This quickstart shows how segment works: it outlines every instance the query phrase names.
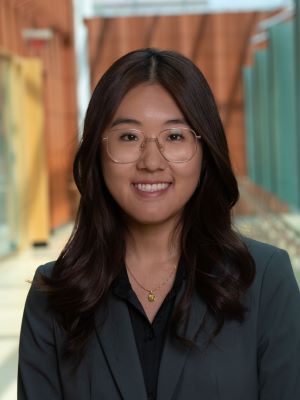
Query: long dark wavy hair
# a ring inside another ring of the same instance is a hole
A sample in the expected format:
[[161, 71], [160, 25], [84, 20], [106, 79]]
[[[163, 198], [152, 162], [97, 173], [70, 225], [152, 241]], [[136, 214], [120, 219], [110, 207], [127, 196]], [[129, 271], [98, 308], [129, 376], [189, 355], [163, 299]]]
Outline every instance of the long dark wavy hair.
[[86, 114], [83, 135], [75, 160], [73, 169], [75, 181], [81, 195], [80, 203], [73, 232], [70, 238], [55, 264], [51, 278], [40, 276], [40, 286], [49, 292], [51, 306], [59, 317], [60, 323], [67, 333], [66, 354], [73, 355], [83, 350], [94, 328], [95, 311], [107, 300], [112, 285], [122, 268], [125, 255], [125, 225], [122, 211], [110, 194], [104, 182], [101, 166], [101, 136], [113, 117], [124, 95], [131, 89], [142, 83], [159, 84], [173, 97], [192, 129], [202, 137], [203, 159], [199, 185], [186, 205], [182, 215], [180, 235], [181, 256], [187, 272], [185, 289], [173, 312], [170, 327], [172, 336], [186, 345], [194, 344], [182, 335], [180, 327], [187, 324], [192, 296], [195, 290], [206, 304], [209, 313], [215, 319], [215, 328], [211, 333], [211, 340], [220, 332], [226, 319], [243, 321], [246, 311], [242, 301], [243, 295], [254, 279], [255, 269], [253, 260], [242, 240], [232, 228], [231, 211], [239, 196], [237, 182], [232, 170], [226, 138], [213, 95], [206, 80], [200, 70], [188, 59], [179, 53], [148, 48], [131, 52], [118, 59], [100, 79], [92, 95]]

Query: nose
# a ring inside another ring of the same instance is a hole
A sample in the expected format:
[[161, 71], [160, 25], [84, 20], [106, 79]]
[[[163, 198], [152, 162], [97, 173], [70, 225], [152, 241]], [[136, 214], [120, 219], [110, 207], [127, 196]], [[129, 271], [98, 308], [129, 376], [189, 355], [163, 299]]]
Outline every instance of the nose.
[[165, 168], [167, 162], [162, 155], [160, 151], [160, 144], [157, 138], [150, 138], [145, 139], [142, 145], [141, 151], [141, 155], [137, 163], [137, 168], [142, 169], [146, 169], [152, 171]]

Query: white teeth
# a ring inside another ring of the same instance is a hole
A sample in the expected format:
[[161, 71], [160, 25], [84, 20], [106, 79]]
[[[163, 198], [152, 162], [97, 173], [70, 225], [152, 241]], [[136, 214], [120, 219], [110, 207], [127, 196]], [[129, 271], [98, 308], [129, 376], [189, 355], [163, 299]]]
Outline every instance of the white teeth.
[[166, 183], [148, 184], [141, 184], [139, 183], [134, 185], [138, 190], [146, 192], [153, 192], [167, 189], [170, 185], [170, 183]]

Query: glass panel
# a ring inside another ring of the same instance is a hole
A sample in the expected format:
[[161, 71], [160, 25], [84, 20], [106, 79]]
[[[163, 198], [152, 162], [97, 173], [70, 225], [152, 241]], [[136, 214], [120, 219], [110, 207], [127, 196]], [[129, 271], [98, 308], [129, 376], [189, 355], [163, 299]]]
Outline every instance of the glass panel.
[[12, 239], [13, 211], [12, 213], [14, 184], [13, 185], [12, 169], [13, 157], [11, 149], [9, 131], [9, 101], [10, 103], [9, 94], [9, 59], [1, 54], [0, 59], [0, 257], [12, 251], [16, 247], [14, 242]]
[[300, 201], [299, 197], [300, 193], [299, 184], [300, 179], [298, 166], [299, 164], [296, 131], [296, 112], [295, 101], [296, 97], [295, 88], [295, 55], [294, 26], [293, 20], [273, 26], [269, 31], [270, 39], [270, 73], [272, 77], [273, 94], [270, 98], [271, 115], [273, 119], [273, 134], [276, 146], [275, 151], [276, 157], [277, 183], [276, 185], [277, 189], [276, 193], [281, 199], [287, 201], [291, 206], [300, 207]]

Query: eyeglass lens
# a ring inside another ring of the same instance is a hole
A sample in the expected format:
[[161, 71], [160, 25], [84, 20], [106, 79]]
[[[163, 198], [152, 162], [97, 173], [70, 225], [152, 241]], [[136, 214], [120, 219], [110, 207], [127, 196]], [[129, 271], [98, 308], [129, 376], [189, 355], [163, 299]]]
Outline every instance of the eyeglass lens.
[[[121, 163], [127, 163], [137, 161], [140, 157], [144, 147], [147, 145], [148, 138], [146, 138], [143, 132], [133, 129], [116, 129], [108, 133], [107, 140], [108, 152], [112, 159]], [[191, 129], [185, 128], [170, 128], [159, 133], [157, 138], [159, 150], [165, 159], [176, 162], [181, 162], [189, 160], [194, 154], [197, 146], [195, 133]]]

